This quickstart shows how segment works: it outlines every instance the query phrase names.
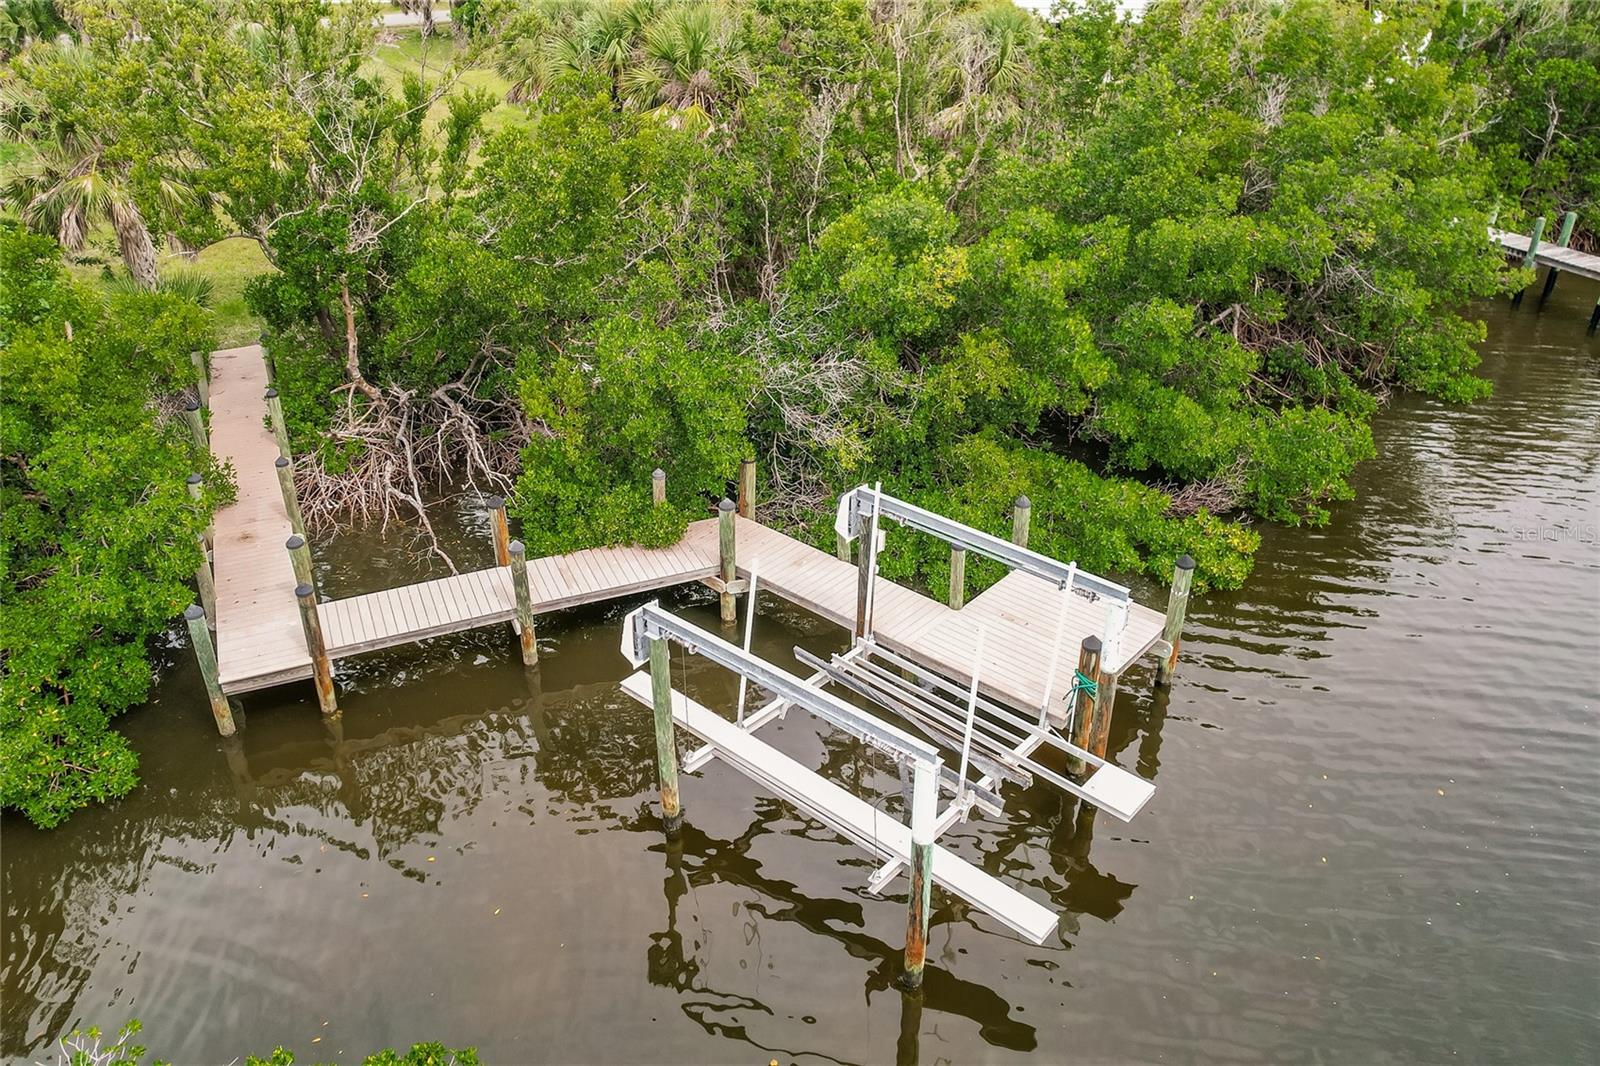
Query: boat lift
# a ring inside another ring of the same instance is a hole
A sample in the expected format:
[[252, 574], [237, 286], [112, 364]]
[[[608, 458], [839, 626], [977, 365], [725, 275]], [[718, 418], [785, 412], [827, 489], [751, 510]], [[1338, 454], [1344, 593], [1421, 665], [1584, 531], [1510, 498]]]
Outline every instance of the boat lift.
[[[881, 514], [1058, 583], [1058, 588], [1108, 600], [1108, 628], [1127, 618], [1127, 589], [863, 486], [840, 501], [839, 518], [851, 536], [867, 535], [856, 639], [849, 650], [824, 659], [796, 647], [796, 659], [813, 671], [803, 679], [749, 652], [753, 612], [747, 616], [743, 649], [650, 603], [625, 618], [621, 652], [635, 667], [651, 664], [622, 682], [624, 693], [654, 708], [664, 818], [670, 831], [681, 820], [675, 728], [685, 728], [703, 742], [681, 764], [690, 773], [719, 758], [879, 858], [882, 864], [867, 883], [878, 894], [904, 869], [910, 877], [905, 967], [907, 983], [918, 984], [925, 955], [931, 884], [936, 881], [1034, 943], [1042, 943], [1057, 926], [1055, 913], [938, 845], [938, 837], [977, 811], [998, 815], [1005, 807], [1000, 785], [1045, 782], [1127, 821], [1153, 796], [1154, 786], [1061, 737], [1047, 719], [1055, 662], [1037, 718], [979, 695], [983, 634], [980, 628], [969, 683], [961, 684], [875, 643], [870, 632]], [[797, 706], [881, 751], [900, 767], [907, 794], [909, 826], [757, 738], [757, 729]], [[735, 722], [670, 687], [668, 644], [672, 642], [740, 676], [740, 697]], [[924, 736], [916, 735], [844, 700], [826, 689], [833, 684], [898, 717]], [[1077, 781], [1035, 757], [1046, 747], [1055, 749], [1088, 775]], [[744, 695], [751, 683], [770, 695], [767, 703], [746, 715]], [[960, 753], [956, 771], [945, 764], [943, 750]], [[753, 595], [760, 577], [752, 571], [749, 588]]]

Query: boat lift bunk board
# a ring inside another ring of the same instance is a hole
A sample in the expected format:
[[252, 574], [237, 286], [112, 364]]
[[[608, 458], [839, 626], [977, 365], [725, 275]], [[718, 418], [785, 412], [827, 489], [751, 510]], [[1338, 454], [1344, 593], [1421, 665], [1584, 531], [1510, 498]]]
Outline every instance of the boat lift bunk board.
[[[794, 760], [743, 728], [677, 691], [670, 690], [672, 721], [714, 748], [717, 757], [886, 862], [899, 867], [910, 862], [918, 826], [908, 826]], [[817, 681], [805, 681], [667, 612], [652, 602], [626, 616], [622, 652], [637, 667], [648, 660], [650, 640], [666, 638], [752, 681], [788, 705], [799, 707], [862, 739], [897, 760], [931, 772], [926, 780], [937, 783], [936, 791], [956, 791], [955, 808], [970, 805], [933, 746], [817, 687]], [[1043, 943], [1057, 926], [1057, 914], [934, 842], [931, 879], [1034, 943]], [[622, 681], [622, 691], [648, 706], [653, 702], [650, 672], [641, 670]]]

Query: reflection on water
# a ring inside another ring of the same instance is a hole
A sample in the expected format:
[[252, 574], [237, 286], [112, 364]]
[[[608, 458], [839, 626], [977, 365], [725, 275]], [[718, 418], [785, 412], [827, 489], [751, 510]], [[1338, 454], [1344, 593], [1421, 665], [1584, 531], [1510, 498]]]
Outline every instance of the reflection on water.
[[[187, 649], [167, 646], [158, 698], [123, 721], [143, 760], [144, 786], [129, 800], [45, 834], [5, 818], [2, 1053], [38, 1058], [50, 1037], [75, 1025], [143, 1018], [149, 1044], [174, 1061], [222, 1061], [284, 1043], [307, 1061], [427, 1038], [480, 1046], [489, 1061], [967, 1062], [976, 1060], [1579, 1061], [1600, 1058], [1594, 879], [1600, 847], [1600, 546], [1600, 350], [1581, 333], [1594, 288], [1562, 287], [1543, 318], [1487, 305], [1494, 399], [1464, 410], [1403, 398], [1376, 425], [1380, 456], [1357, 474], [1359, 497], [1322, 530], [1269, 529], [1249, 588], [1195, 602], [1177, 686], [1153, 693], [1142, 673], [1121, 686], [1111, 743], [1117, 762], [1158, 783], [1158, 795], [1132, 825], [1094, 814], [1048, 786], [1006, 789], [1007, 815], [959, 825], [942, 842], [1062, 913], [1058, 936], [1035, 948], [953, 898], [936, 892], [925, 987], [915, 996], [897, 990], [906, 882], [867, 896], [871, 859], [716, 762], [683, 783], [688, 822], [674, 841], [658, 832], [650, 712], [619, 694], [618, 606], [569, 613], [540, 627], [541, 667], [524, 672], [504, 627], [340, 663], [342, 718], [323, 724], [306, 685], [247, 698], [247, 727], [235, 743], [216, 738]], [[899, 778], [872, 750], [795, 712], [762, 731], [768, 741], [888, 810], [901, 810]], [[397, 542], [350, 536], [318, 553], [323, 585], [336, 596], [414, 577]], [[843, 646], [843, 632], [763, 596], [756, 650], [783, 664], [796, 643], [823, 656]], [[676, 682], [712, 706], [732, 706], [734, 681], [693, 658], [674, 665]], [[487, 562], [488, 540], [468, 507], [450, 553], [464, 566]], [[706, 595], [683, 589], [670, 602], [708, 629], [717, 625]]]

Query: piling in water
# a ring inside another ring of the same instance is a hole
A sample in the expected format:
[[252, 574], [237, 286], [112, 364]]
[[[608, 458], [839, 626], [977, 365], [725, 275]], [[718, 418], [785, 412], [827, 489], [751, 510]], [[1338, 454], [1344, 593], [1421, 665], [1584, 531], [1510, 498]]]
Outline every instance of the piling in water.
[[[1567, 247], [1576, 221], [1576, 212], [1568, 211], [1563, 216], [1561, 227], [1555, 245], [1563, 248]], [[1542, 311], [1555, 286], [1559, 271], [1554, 264], [1548, 267], [1543, 288], [1536, 309]]]
[[527, 569], [525, 545], [519, 540], [514, 540], [509, 543], [510, 569], [515, 593], [517, 616], [517, 629], [523, 663], [528, 666], [536, 665], [538, 660], [530, 584]]
[[315, 588], [312, 558], [306, 538], [302, 535], [296, 534], [287, 538], [285, 546], [291, 558], [292, 567], [298, 586], [302, 585]]
[[324, 715], [336, 713], [338, 709], [334, 689], [331, 666], [318, 615], [315, 592], [310, 584], [302, 583], [295, 590], [308, 652], [312, 661], [314, 681], [320, 709]]
[[[1077, 670], [1071, 743], [1080, 748], [1091, 751], [1091, 739], [1098, 710], [1097, 682], [1102, 654], [1102, 641], [1093, 635], [1084, 638], [1081, 644]], [[1084, 765], [1081, 760], [1069, 759], [1069, 769], [1074, 773], [1083, 773]], [[1082, 679], [1087, 679], [1089, 684], [1084, 684]]]
[[913, 796], [911, 814], [911, 850], [909, 872], [907, 923], [902, 984], [909, 989], [919, 988], [922, 983], [928, 933], [932, 882], [932, 862], [936, 816], [937, 782], [937, 766], [919, 762], [913, 765]]
[[297, 491], [291, 461], [286, 455], [279, 455], [274, 464], [287, 516], [294, 531], [303, 537], [306, 533], [303, 517], [298, 502]]
[[[1535, 219], [1528, 249], [1521, 265], [1523, 269], [1530, 269], [1534, 267], [1537, 253], [1546, 223], [1545, 216], [1540, 216]], [[1511, 303], [1513, 308], [1519, 307], [1526, 289], [1520, 289], [1513, 295]]]
[[1178, 660], [1182, 629], [1196, 564], [1191, 556], [1183, 554], [1176, 562], [1163, 631], [1163, 639], [1170, 645], [1166, 656], [1158, 662], [1155, 681], [1159, 685], [1169, 684], [1175, 673]]
[[650, 666], [654, 723], [663, 825], [668, 834], [677, 832], [683, 821], [678, 784], [678, 762], [674, 727], [671, 710], [671, 682], [667, 638], [657, 637], [650, 640]]
[[508, 566], [510, 562], [509, 541], [509, 531], [505, 499], [500, 496], [492, 496], [487, 499], [493, 541], [495, 562], [497, 566]]
[[736, 603], [734, 594], [729, 590], [736, 577], [736, 510], [734, 502], [724, 497], [718, 508], [719, 556], [719, 574], [723, 587], [719, 594], [720, 619], [724, 623], [730, 624], [736, 621]]
[[211, 708], [219, 733], [225, 737], [234, 735], [236, 729], [229, 703], [221, 688], [217, 658], [210, 631], [206, 623], [207, 616], [203, 608], [198, 605], [192, 605], [184, 611], [184, 616], [207, 692]]

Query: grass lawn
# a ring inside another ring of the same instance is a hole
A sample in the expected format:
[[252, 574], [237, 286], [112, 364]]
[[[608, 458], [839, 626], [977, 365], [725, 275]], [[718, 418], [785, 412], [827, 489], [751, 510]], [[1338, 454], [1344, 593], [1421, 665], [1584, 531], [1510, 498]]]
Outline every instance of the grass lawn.
[[[256, 242], [242, 238], [231, 238], [206, 248], [192, 264], [178, 255], [163, 254], [160, 263], [161, 274], [188, 273], [197, 274], [210, 280], [212, 287], [209, 306], [216, 318], [218, 348], [236, 347], [258, 341], [262, 324], [247, 308], [244, 298], [244, 286], [253, 277], [272, 269]], [[105, 288], [108, 283], [106, 268], [121, 276], [125, 271], [109, 230], [93, 232], [85, 255], [68, 258], [67, 267], [74, 278], [97, 288]]]
[[[376, 48], [374, 73], [397, 91], [404, 74], [421, 74], [430, 81], [436, 81], [456, 58], [456, 49], [452, 39], [450, 26], [440, 26], [433, 37], [424, 39], [418, 29], [391, 31], [389, 41]], [[466, 70], [459, 79], [455, 90], [476, 89], [488, 91], [500, 102], [483, 118], [485, 132], [491, 134], [507, 126], [520, 124], [527, 121], [527, 111], [521, 106], [504, 103], [510, 83], [488, 66], [478, 66]], [[447, 103], [441, 99], [429, 112], [429, 123], [436, 127], [447, 113]]]

